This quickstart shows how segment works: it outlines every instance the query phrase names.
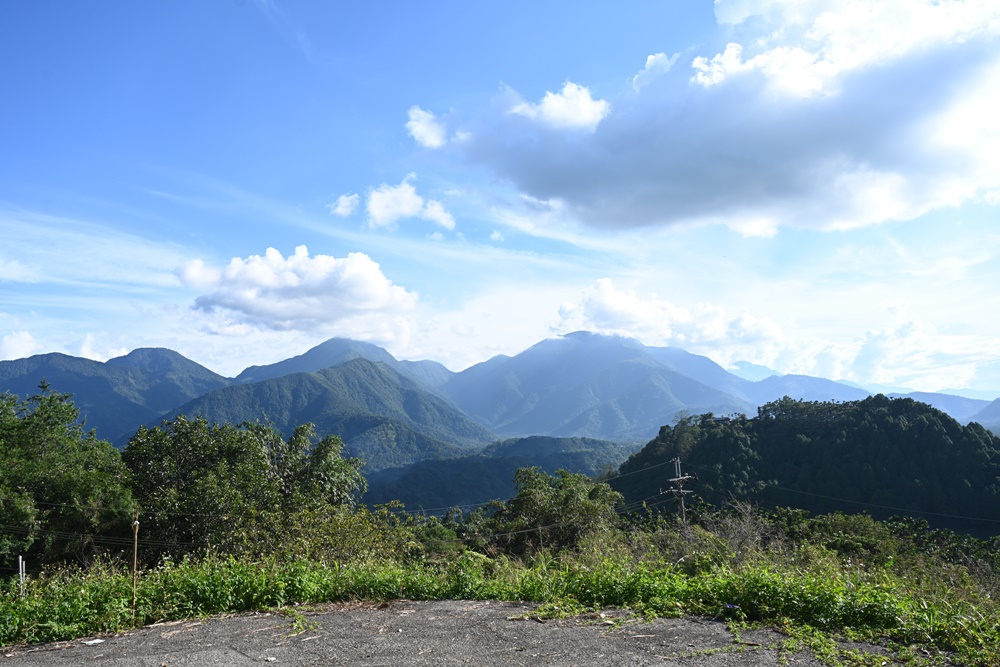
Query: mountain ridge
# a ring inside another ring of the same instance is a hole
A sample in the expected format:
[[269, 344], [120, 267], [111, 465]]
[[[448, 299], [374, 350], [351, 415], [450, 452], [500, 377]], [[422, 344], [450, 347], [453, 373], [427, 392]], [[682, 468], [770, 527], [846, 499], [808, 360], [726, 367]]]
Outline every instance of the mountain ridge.
[[[141, 348], [103, 363], [54, 352], [0, 363], [0, 389], [26, 397], [44, 380], [56, 391], [72, 394], [88, 426], [96, 429], [99, 436], [121, 444], [139, 425], [153, 423], [173, 413], [178, 407], [224, 387], [248, 385], [301, 372], [318, 372], [358, 359], [380, 363], [500, 437], [543, 435], [553, 437], [590, 437], [636, 443], [649, 439], [660, 427], [684, 414], [710, 412], [721, 415], [752, 412], [759, 406], [786, 395], [801, 400], [857, 400], [873, 393], [862, 387], [805, 375], [768, 375], [756, 381], [738, 376], [710, 359], [678, 348], [647, 346], [634, 339], [586, 332], [577, 332], [541, 341], [514, 356], [499, 355], [456, 373], [433, 361], [400, 361], [376, 344], [334, 337], [300, 354], [273, 364], [249, 367], [234, 378], [226, 378], [166, 348]], [[962, 421], [977, 420], [1000, 431], [1000, 410], [986, 400], [939, 393], [913, 392], [898, 395], [924, 401]], [[378, 428], [393, 430], [384, 423]]]

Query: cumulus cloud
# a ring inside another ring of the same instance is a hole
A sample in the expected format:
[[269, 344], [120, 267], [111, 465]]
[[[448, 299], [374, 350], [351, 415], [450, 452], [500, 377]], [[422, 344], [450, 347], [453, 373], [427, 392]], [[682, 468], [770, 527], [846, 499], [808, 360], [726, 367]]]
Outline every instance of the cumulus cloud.
[[29, 331], [17, 331], [4, 335], [0, 340], [0, 360], [10, 360], [24, 358], [42, 351], [43, 345], [36, 340]]
[[[128, 353], [128, 349], [120, 345], [108, 343], [91, 333], [87, 333], [80, 345], [78, 356], [96, 361], [104, 362], [112, 358], [122, 356]], [[105, 337], [102, 333], [101, 338]]]
[[416, 178], [411, 172], [400, 184], [393, 186], [384, 183], [368, 193], [367, 209], [370, 225], [374, 227], [387, 227], [395, 224], [398, 220], [418, 216], [424, 209], [424, 200], [417, 192], [411, 181]]
[[746, 314], [732, 315], [721, 307], [709, 304], [700, 304], [694, 308], [676, 305], [653, 294], [642, 296], [632, 291], [621, 289], [610, 279], [605, 278], [586, 289], [578, 302], [565, 304], [560, 308], [557, 329], [562, 332], [584, 330], [635, 337], [648, 343], [663, 345], [674, 345], [694, 350], [744, 345], [749, 341], [762, 341], [780, 334], [780, 328], [768, 320]]
[[511, 113], [539, 120], [553, 127], [594, 131], [598, 125], [610, 112], [610, 103], [605, 100], [594, 100], [589, 89], [573, 82], [566, 82], [559, 93], [546, 92], [541, 102], [537, 104], [521, 102], [510, 108]]
[[735, 26], [753, 23], [750, 33], [745, 35], [747, 43], [753, 45], [755, 53], [744, 61], [740, 43], [729, 43], [723, 52], [710, 59], [701, 56], [695, 60], [695, 80], [708, 85], [718, 83], [731, 75], [759, 69], [779, 87], [803, 93], [814, 93], [825, 89], [844, 73], [860, 68], [883, 65], [916, 52], [927, 51], [943, 45], [959, 44], [983, 35], [996, 36], [1000, 29], [1000, 8], [990, 0], [962, 0], [947, 2], [927, 0], [884, 0], [877, 2], [862, 0], [838, 0], [832, 3], [824, 0], [755, 0], [719, 0], [715, 6], [718, 22]]
[[425, 201], [417, 192], [412, 182], [417, 177], [411, 172], [399, 185], [382, 184], [369, 192], [367, 203], [368, 222], [371, 227], [392, 228], [399, 220], [417, 217], [431, 221], [447, 229], [451, 230], [455, 228], [455, 220], [440, 201], [434, 200]]
[[355, 193], [350, 194], [344, 194], [340, 195], [335, 203], [328, 205], [330, 214], [345, 218], [353, 215], [358, 208], [360, 203], [360, 196]]
[[633, 90], [638, 91], [655, 79], [669, 71], [680, 57], [679, 52], [669, 57], [663, 52], [654, 54], [648, 56], [646, 62], [644, 69], [633, 77]]
[[417, 143], [427, 148], [441, 148], [446, 142], [446, 128], [436, 117], [433, 113], [426, 111], [415, 105], [410, 108], [408, 114], [409, 119], [406, 125], [407, 130]]
[[187, 286], [209, 291], [195, 299], [194, 309], [204, 313], [222, 315], [217, 324], [217, 332], [239, 335], [253, 329], [274, 330], [333, 331], [347, 327], [352, 333], [369, 334], [371, 329], [389, 326], [397, 330], [417, 301], [417, 295], [395, 284], [384, 275], [379, 265], [364, 253], [351, 253], [342, 259], [326, 255], [310, 256], [306, 246], [298, 246], [292, 256], [285, 257], [276, 249], [268, 248], [265, 254], [233, 259], [223, 268], [209, 267], [199, 260], [188, 263], [178, 274]]
[[[470, 123], [472, 139], [454, 147], [535, 201], [561, 202], [569, 219], [605, 228], [684, 223], [723, 224], [751, 235], [766, 235], [788, 226], [833, 230], [913, 219], [930, 211], [967, 202], [1000, 200], [1000, 57], [1000, 4], [975, 0], [936, 3], [913, 0], [813, 2], [745, 1], [716, 3], [725, 41], [668, 68], [664, 54], [652, 54], [614, 106], [592, 99], [587, 89], [573, 83], [533, 104], [507, 98], [496, 112]], [[571, 119], [589, 132], [565, 133]], [[526, 125], [516, 117], [527, 116], [540, 122]]]

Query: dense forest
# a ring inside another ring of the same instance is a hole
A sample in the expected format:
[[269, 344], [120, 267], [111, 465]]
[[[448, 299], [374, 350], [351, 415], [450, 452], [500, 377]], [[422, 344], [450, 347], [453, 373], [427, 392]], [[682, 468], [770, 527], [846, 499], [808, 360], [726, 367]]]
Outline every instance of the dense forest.
[[673, 426], [663, 426], [656, 438], [625, 462], [611, 485], [630, 502], [662, 503], [676, 470], [670, 462], [679, 457], [685, 473], [697, 478], [685, 484], [698, 498], [717, 505], [732, 500], [751, 500], [770, 507], [791, 506], [819, 513], [838, 511], [853, 513], [865, 511], [877, 517], [906, 514], [925, 518], [934, 525], [980, 534], [994, 534], [1000, 530], [1000, 438], [975, 423], [963, 426], [943, 412], [911, 399], [890, 399], [880, 394], [863, 400], [843, 402], [807, 402], [785, 398], [760, 407], [755, 417], [718, 418], [710, 414], [680, 418]]

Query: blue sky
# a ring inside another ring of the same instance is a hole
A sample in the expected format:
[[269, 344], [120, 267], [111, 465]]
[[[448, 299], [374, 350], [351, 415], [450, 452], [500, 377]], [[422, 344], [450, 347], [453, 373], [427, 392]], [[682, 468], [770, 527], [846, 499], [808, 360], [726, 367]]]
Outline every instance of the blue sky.
[[1000, 390], [1000, 8], [994, 1], [738, 0], [630, 3], [345, 3], [239, 0], [226, 2], [2, 3], [0, 17], [0, 360], [56, 351], [103, 360], [139, 347], [168, 347], [223, 374], [288, 358], [334, 335], [372, 341], [404, 359], [436, 359], [456, 371], [500, 353], [515, 354], [541, 339], [581, 329], [632, 336], [649, 345], [676, 345], [728, 365], [740, 360], [862, 384], [930, 390]]

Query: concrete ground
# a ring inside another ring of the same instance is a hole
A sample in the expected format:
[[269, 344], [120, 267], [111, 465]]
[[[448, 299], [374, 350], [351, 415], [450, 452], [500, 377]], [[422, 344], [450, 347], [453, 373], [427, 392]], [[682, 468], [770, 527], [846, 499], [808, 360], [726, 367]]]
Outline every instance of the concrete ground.
[[[396, 601], [385, 604], [342, 604], [311, 607], [304, 613], [260, 613], [156, 624], [120, 635], [88, 638], [51, 644], [0, 649], [0, 667], [100, 665], [104, 666], [201, 667], [256, 665], [351, 665], [355, 667], [417, 665], [479, 665], [487, 667], [513, 667], [521, 665], [602, 666], [764, 667], [768, 666], [819, 667], [820, 663], [808, 654], [787, 652], [779, 648], [782, 636], [770, 630], [753, 631], [736, 639], [722, 622], [694, 619], [661, 619], [648, 623], [632, 620], [613, 611], [574, 619], [542, 621], [532, 615], [533, 605], [517, 603], [455, 601], [416, 602]], [[855, 647], [865, 652], [882, 653], [877, 646]]]

